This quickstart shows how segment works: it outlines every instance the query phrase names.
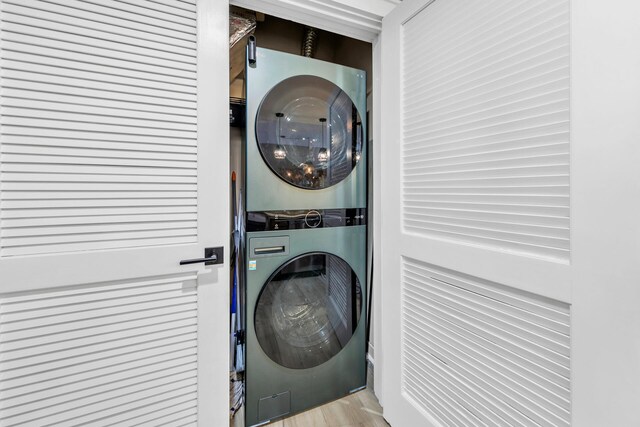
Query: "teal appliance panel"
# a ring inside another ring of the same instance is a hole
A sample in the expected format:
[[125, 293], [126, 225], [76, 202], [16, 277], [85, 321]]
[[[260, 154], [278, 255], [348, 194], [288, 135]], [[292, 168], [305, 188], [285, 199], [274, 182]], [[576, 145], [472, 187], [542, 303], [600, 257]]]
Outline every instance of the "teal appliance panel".
[[364, 71], [313, 59], [265, 49], [258, 48], [256, 65], [247, 64], [246, 198], [248, 211], [264, 211], [293, 209], [366, 207], [366, 128], [366, 75]]
[[247, 233], [246, 302], [247, 306], [245, 415], [247, 426], [254, 426], [306, 410], [344, 396], [366, 385], [366, 225], [351, 226], [254, 232]]

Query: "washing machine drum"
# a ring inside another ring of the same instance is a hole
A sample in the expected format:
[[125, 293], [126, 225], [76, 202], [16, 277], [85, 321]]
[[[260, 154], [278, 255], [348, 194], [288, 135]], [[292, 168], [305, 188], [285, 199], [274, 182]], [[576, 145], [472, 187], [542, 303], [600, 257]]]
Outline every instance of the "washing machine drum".
[[255, 311], [255, 330], [259, 344], [267, 355], [275, 362], [288, 368], [305, 369], [320, 365], [339, 353], [347, 344], [354, 333], [359, 322], [362, 309], [362, 294], [359, 280], [348, 264], [342, 258], [326, 253], [312, 253], [292, 260], [280, 267], [263, 288], [258, 300]]
[[356, 166], [361, 157], [363, 148], [363, 136], [362, 123], [359, 112], [350, 97], [336, 85], [320, 77], [304, 75], [292, 77], [282, 81], [270, 90], [263, 100], [258, 111], [256, 123], [256, 136], [261, 154], [264, 160], [274, 173], [288, 183], [297, 187], [314, 190], [327, 188], [344, 180]]

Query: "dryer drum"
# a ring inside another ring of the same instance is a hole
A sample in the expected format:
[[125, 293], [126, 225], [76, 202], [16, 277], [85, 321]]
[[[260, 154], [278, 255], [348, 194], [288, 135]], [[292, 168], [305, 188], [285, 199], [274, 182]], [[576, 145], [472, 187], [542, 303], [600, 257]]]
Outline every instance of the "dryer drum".
[[362, 298], [360, 282], [347, 262], [334, 255], [326, 253], [313, 253], [304, 255], [292, 260], [280, 267], [264, 286], [256, 304], [254, 320], [257, 339], [264, 352], [275, 362], [288, 368], [297, 369], [305, 369], [317, 366], [329, 360], [338, 353], [348, 344], [358, 325], [362, 309]]
[[361, 157], [363, 146], [363, 137], [361, 117], [354, 103], [346, 93], [332, 82], [316, 76], [300, 75], [285, 79], [273, 87], [266, 95], [259, 107], [256, 123], [256, 136], [260, 152], [264, 160], [274, 173], [286, 182], [297, 187], [314, 190], [330, 187], [344, 180], [354, 169]]

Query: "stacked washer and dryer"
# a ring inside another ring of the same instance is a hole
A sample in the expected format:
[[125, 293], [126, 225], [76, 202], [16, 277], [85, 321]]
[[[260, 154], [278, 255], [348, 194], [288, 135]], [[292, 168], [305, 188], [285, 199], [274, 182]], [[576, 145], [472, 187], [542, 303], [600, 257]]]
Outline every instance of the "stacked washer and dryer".
[[255, 61], [247, 65], [247, 128], [245, 168], [246, 205], [245, 276], [246, 347], [245, 378], [245, 410], [247, 426], [259, 425], [315, 407], [366, 387], [366, 212], [367, 200], [366, 122], [366, 76], [364, 71], [299, 56], [257, 48]]

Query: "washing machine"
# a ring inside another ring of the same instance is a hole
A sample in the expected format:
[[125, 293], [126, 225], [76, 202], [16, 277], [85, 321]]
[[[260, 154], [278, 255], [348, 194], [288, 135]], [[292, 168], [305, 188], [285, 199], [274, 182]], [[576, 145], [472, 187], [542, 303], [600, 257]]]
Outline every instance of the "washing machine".
[[246, 254], [246, 315], [245, 420], [247, 426], [259, 425], [312, 408], [364, 388], [366, 383], [366, 231], [364, 209], [351, 208], [306, 211], [296, 210], [248, 214]]
[[254, 63], [248, 61], [246, 70], [247, 120], [246, 153], [246, 211], [261, 211], [324, 208], [357, 208], [366, 206], [366, 73], [360, 70], [300, 56], [265, 49], [257, 48]]

